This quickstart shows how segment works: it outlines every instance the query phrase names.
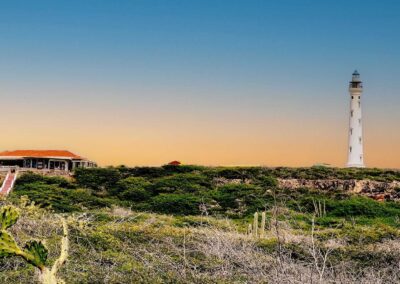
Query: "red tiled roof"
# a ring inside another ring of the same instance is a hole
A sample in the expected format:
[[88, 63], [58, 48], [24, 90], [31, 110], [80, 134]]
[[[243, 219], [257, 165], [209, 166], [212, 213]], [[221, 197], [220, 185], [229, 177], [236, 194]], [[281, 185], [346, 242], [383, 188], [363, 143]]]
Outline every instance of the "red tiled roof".
[[168, 164], [168, 165], [172, 165], [176, 166], [181, 165], [181, 162], [177, 161], [173, 161], [169, 163]]
[[0, 152], [0, 157], [33, 157], [37, 158], [52, 157], [59, 157], [77, 159], [83, 159], [82, 157], [75, 154], [69, 151], [63, 150], [17, 150], [13, 151], [8, 151]]

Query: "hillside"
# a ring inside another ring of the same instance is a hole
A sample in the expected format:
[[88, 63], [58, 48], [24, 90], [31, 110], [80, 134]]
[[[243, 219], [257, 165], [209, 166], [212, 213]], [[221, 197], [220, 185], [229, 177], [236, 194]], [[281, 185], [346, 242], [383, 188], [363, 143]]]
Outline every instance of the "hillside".
[[[279, 187], [280, 180], [365, 180], [388, 183], [400, 180], [400, 172], [369, 169], [359, 170], [319, 168], [290, 169], [246, 168], [208, 168], [193, 166], [167, 167], [157, 168], [118, 168], [77, 170], [74, 181], [56, 177], [46, 177], [28, 173], [20, 177], [12, 194], [3, 204], [11, 204], [20, 209], [21, 217], [11, 231], [21, 245], [32, 238], [44, 241], [50, 252], [49, 263], [53, 263], [59, 252], [62, 227], [56, 214], [63, 214], [68, 221], [70, 248], [69, 258], [60, 271], [60, 277], [69, 283], [400, 283], [400, 277], [400, 203], [392, 201], [379, 202], [343, 188], [312, 189], [308, 188], [285, 189]], [[0, 283], [36, 283], [34, 267], [15, 257], [0, 259]], [[254, 222], [254, 212], [258, 212], [257, 220]], [[389, 189], [395, 193], [399, 189]]]

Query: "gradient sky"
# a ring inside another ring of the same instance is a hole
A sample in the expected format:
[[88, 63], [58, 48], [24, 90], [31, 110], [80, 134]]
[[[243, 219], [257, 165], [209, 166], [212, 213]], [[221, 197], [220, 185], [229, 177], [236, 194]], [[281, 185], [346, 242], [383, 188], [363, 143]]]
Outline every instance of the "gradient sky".
[[349, 99], [347, 85], [355, 68], [359, 71], [364, 82], [363, 108], [364, 120], [365, 161], [369, 167], [400, 167], [400, 35], [400, 1], [338, 0], [333, 1], [279, 0], [272, 1], [240, 0], [78, 0], [0, 1], [0, 67], [1, 129], [0, 150], [25, 149], [68, 149], [105, 165], [158, 165], [177, 159], [189, 164], [222, 165], [308, 166], [318, 163], [327, 163], [342, 167], [346, 164]]

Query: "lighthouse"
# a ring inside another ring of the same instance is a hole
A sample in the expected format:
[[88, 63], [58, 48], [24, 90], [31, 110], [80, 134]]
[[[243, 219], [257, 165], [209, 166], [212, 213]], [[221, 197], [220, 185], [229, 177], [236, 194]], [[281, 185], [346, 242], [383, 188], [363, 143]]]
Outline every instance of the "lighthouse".
[[356, 70], [352, 75], [352, 79], [349, 85], [350, 101], [350, 110], [349, 129], [348, 138], [349, 136], [348, 154], [348, 158], [347, 167], [354, 167], [361, 168], [365, 167], [364, 161], [363, 148], [362, 116], [361, 97], [363, 88], [359, 73]]

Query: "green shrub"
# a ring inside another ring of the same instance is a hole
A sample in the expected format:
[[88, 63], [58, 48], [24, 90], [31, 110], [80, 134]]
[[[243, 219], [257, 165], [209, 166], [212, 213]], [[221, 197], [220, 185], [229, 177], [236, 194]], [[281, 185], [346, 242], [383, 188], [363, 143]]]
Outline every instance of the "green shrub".
[[328, 200], [326, 204], [328, 215], [333, 216], [343, 217], [360, 216], [375, 217], [396, 216], [400, 216], [400, 204], [390, 203], [381, 203], [365, 197], [353, 197], [343, 200]]
[[202, 191], [206, 191], [210, 189], [211, 185], [209, 181], [205, 176], [198, 174], [188, 173], [183, 174], [176, 174], [169, 176], [164, 177], [154, 180], [150, 188], [154, 194], [167, 193], [198, 193]]
[[201, 199], [198, 197], [191, 194], [161, 194], [156, 196], [151, 199], [151, 207], [152, 211], [162, 213], [168, 214], [185, 215], [196, 215], [200, 213], [199, 207], [201, 203]]
[[85, 208], [94, 209], [92, 208], [108, 207], [117, 202], [115, 200], [97, 197], [91, 194], [90, 190], [80, 189], [67, 189], [61, 188], [56, 185], [51, 185], [41, 182], [31, 182], [33, 183], [17, 184], [11, 194], [11, 198], [18, 199], [22, 196], [28, 196], [29, 200], [33, 201], [38, 205], [45, 208], [50, 208], [56, 212], [68, 212], [81, 211]]
[[226, 185], [219, 187], [213, 191], [210, 195], [213, 199], [217, 201], [221, 208], [225, 212], [230, 211], [233, 218], [232, 212], [237, 212], [238, 216], [250, 214], [252, 214], [258, 210], [263, 210], [267, 204], [272, 203], [273, 199], [271, 195], [265, 195], [263, 192], [264, 190], [254, 185], [242, 184], [226, 184]]
[[111, 191], [115, 188], [116, 184], [121, 178], [120, 172], [114, 168], [76, 168], [74, 174], [77, 185], [81, 187], [93, 189], [95, 191]]
[[71, 182], [65, 178], [61, 177], [55, 177], [45, 176], [33, 173], [34, 172], [29, 172], [25, 173], [18, 178], [15, 185], [27, 184], [37, 182], [39, 182], [50, 185], [56, 185], [60, 187], [67, 188], [76, 188], [75, 184]]
[[121, 199], [132, 201], [143, 201], [149, 199], [151, 195], [147, 189], [151, 183], [144, 178], [138, 177], [128, 177], [128, 178], [118, 181], [116, 186], [116, 190], [115, 194]]

